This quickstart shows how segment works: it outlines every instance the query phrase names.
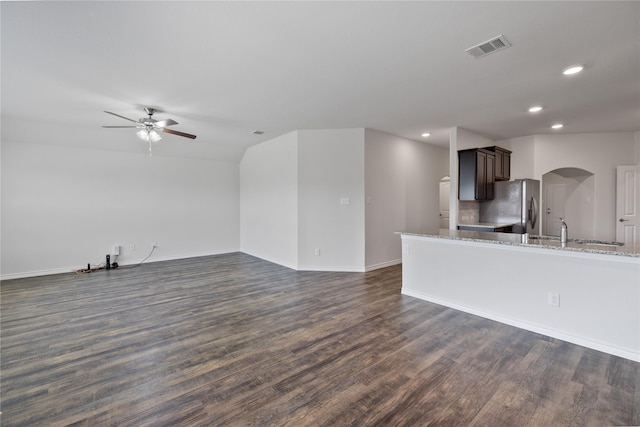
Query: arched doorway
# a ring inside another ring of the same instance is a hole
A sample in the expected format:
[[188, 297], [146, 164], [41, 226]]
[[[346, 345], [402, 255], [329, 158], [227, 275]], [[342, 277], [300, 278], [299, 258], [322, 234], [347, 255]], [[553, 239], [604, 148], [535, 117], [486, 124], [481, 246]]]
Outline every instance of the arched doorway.
[[560, 217], [565, 218], [571, 238], [593, 239], [595, 232], [595, 210], [594, 206], [595, 189], [595, 174], [582, 169], [569, 167], [556, 169], [546, 173], [542, 177], [542, 192], [543, 212], [542, 235], [560, 236]]

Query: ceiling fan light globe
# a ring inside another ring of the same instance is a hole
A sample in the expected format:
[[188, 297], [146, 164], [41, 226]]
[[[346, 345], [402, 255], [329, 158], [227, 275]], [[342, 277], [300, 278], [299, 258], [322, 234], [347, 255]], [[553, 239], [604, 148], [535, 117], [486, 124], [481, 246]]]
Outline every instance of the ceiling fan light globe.
[[150, 140], [150, 136], [147, 130], [145, 129], [141, 129], [136, 133], [138, 137], [142, 140], [146, 142], [149, 142]]
[[137, 136], [142, 140], [146, 142], [156, 142], [162, 139], [160, 135], [155, 129], [151, 130], [146, 129], [142, 129], [137, 132]]
[[154, 142], [156, 142], [162, 139], [162, 138], [159, 133], [155, 130], [151, 130], [148, 134], [149, 141]]

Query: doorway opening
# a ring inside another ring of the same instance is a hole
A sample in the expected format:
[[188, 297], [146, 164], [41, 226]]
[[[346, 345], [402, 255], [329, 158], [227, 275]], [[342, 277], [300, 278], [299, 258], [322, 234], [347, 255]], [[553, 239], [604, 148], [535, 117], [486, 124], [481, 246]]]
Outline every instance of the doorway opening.
[[446, 176], [440, 179], [439, 186], [439, 228], [449, 229], [449, 225], [450, 217], [450, 208], [449, 204], [450, 198], [450, 176]]
[[552, 236], [559, 236], [561, 222], [560, 218], [564, 218], [568, 226], [570, 238], [593, 239], [595, 234], [595, 206], [594, 202], [595, 192], [595, 175], [591, 172], [577, 168], [559, 168], [542, 175], [542, 188], [543, 210], [542, 234]]

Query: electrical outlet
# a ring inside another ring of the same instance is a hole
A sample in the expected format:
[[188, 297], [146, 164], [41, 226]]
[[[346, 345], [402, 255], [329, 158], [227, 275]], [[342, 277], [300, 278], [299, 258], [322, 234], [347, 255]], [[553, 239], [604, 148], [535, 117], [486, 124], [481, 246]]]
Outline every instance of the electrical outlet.
[[410, 252], [410, 245], [408, 243], [404, 243], [402, 246], [402, 250], [403, 254], [409, 254]]
[[131, 243], [129, 246], [129, 249], [131, 252], [135, 252], [136, 248], [136, 247], [135, 243]]
[[548, 304], [551, 305], [558, 307], [560, 306], [560, 297], [559, 293], [553, 292], [548, 292]]
[[120, 245], [114, 245], [113, 248], [112, 255], [116, 256], [119, 255], [120, 255]]
[[317, 257], [318, 256], [322, 253], [321, 252], [320, 248], [316, 248], [314, 251], [314, 253]]
[[151, 243], [151, 248], [153, 249], [158, 248], [158, 244], [156, 242], [152, 242], [154, 243]]

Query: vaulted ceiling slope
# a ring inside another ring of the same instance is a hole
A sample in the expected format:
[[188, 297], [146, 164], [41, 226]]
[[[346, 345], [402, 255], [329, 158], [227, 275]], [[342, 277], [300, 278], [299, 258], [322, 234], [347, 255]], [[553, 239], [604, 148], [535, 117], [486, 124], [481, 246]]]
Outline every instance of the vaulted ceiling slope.
[[[108, 110], [136, 119], [144, 117], [143, 106], [159, 108], [156, 119], [171, 118], [180, 123], [173, 128], [199, 135], [195, 143], [168, 136], [162, 141], [176, 154], [238, 160], [246, 147], [296, 129], [368, 127], [419, 141], [424, 130], [433, 133], [428, 142], [447, 145], [449, 127], [460, 126], [495, 140], [551, 132], [550, 125], [558, 121], [566, 125], [560, 132], [639, 131], [640, 103], [640, 3], [607, 1], [455, 2], [169, 2], [1, 2], [1, 49], [3, 139], [38, 138], [43, 142], [138, 151], [135, 134], [126, 129], [101, 129], [101, 125], [126, 124], [102, 112]], [[464, 50], [502, 33], [513, 46], [478, 60]], [[573, 77], [562, 76], [561, 69], [575, 63], [585, 64], [585, 72]], [[526, 110], [536, 103], [546, 108], [534, 116]]]

